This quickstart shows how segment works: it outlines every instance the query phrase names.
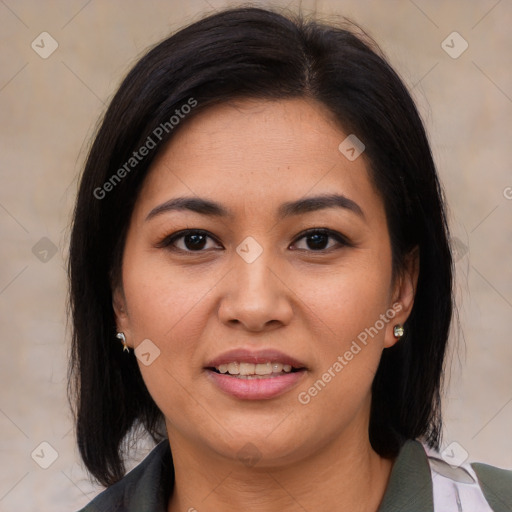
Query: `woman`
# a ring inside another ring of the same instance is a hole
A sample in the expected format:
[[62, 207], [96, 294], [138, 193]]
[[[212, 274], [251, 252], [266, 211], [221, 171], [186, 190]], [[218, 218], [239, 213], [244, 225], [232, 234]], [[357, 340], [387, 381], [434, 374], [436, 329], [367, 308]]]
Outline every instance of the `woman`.
[[[288, 511], [511, 510], [512, 474], [484, 465], [448, 464], [437, 454], [441, 434], [440, 383], [452, 312], [452, 265], [442, 193], [422, 123], [406, 88], [369, 38], [346, 28], [287, 18], [266, 10], [249, 8], [224, 11], [192, 24], [153, 48], [128, 74], [111, 103], [92, 146], [82, 178], [75, 211], [70, 253], [71, 304], [74, 329], [70, 393], [75, 402], [78, 445], [88, 471], [107, 488], [83, 511]], [[158, 444], [138, 467], [125, 476], [122, 453], [124, 441], [141, 426]]]

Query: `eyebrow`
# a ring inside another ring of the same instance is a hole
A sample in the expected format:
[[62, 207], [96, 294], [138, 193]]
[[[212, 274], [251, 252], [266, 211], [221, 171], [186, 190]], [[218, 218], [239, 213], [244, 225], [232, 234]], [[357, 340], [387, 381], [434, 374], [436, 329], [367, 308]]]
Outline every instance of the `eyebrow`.
[[[293, 216], [329, 208], [341, 208], [349, 211], [364, 219], [365, 217], [362, 209], [357, 203], [343, 195], [339, 194], [328, 194], [324, 195], [303, 198], [295, 201], [286, 202], [280, 205], [278, 212], [278, 218], [282, 219]], [[147, 221], [161, 214], [171, 211], [192, 211], [204, 215], [225, 218], [233, 218], [234, 216], [230, 211], [220, 204], [205, 198], [193, 197], [179, 197], [167, 201], [157, 206], [149, 212], [146, 218]]]
[[352, 212], [364, 219], [365, 217], [363, 211], [359, 205], [354, 201], [341, 194], [327, 194], [329, 195], [324, 195], [309, 197], [290, 202], [283, 203], [279, 208], [278, 213], [278, 217], [281, 219], [287, 217], [329, 208], [341, 208]]

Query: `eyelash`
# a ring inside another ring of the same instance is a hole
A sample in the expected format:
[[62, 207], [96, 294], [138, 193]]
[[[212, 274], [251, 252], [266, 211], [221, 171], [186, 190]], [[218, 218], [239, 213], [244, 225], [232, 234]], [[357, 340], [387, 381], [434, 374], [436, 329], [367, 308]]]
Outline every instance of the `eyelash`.
[[[314, 253], [326, 253], [345, 247], [352, 247], [353, 245], [347, 238], [340, 233], [326, 228], [312, 228], [302, 232], [297, 236], [292, 244], [296, 244], [299, 240], [315, 234], [325, 235], [335, 240], [340, 245], [337, 247], [333, 246], [323, 249], [318, 250], [304, 249], [300, 249], [298, 250]], [[217, 244], [221, 245], [208, 231], [197, 229], [185, 229], [164, 237], [161, 241], [156, 244], [156, 248], [164, 248], [173, 251], [191, 254], [205, 252], [205, 250], [200, 249], [196, 251], [178, 248], [172, 245], [178, 240], [188, 235], [193, 234], [203, 235], [214, 240]]]

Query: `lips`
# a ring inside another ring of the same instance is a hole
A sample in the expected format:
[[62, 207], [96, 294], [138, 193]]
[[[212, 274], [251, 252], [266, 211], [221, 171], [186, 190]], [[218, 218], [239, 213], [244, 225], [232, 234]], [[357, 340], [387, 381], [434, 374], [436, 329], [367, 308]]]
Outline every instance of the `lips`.
[[241, 349], [236, 349], [222, 354], [207, 363], [205, 367], [206, 373], [211, 382], [220, 390], [238, 399], [249, 400], [262, 400], [276, 397], [296, 386], [306, 373], [307, 368], [304, 363], [284, 353], [274, 350], [265, 350], [253, 351]]

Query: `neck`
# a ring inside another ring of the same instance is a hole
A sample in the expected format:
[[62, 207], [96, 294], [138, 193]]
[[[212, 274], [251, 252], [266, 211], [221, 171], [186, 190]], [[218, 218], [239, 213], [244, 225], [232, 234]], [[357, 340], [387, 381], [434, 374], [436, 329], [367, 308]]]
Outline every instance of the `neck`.
[[170, 438], [175, 470], [175, 486], [167, 512], [190, 511], [208, 512], [221, 510], [228, 512], [249, 509], [253, 512], [288, 512], [300, 510], [321, 510], [341, 512], [376, 512], [385, 493], [393, 462], [380, 456], [371, 448], [368, 438], [339, 438], [327, 444], [313, 455], [292, 464], [277, 466], [266, 465], [263, 459], [251, 467], [244, 466], [240, 461], [227, 459], [192, 446], [190, 442], [173, 432]]

